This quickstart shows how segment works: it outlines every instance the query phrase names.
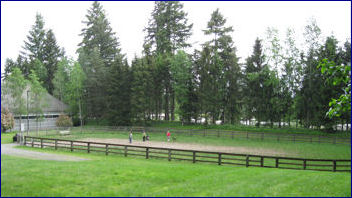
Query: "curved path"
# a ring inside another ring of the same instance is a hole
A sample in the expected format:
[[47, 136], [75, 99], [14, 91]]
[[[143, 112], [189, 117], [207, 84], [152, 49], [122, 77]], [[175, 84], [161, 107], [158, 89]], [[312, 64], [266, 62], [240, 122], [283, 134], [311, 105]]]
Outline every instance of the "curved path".
[[22, 149], [14, 148], [19, 144], [1, 144], [1, 154], [10, 155], [28, 158], [34, 159], [45, 160], [64, 161], [76, 161], [89, 160], [87, 159], [73, 156], [56, 154], [33, 151]]

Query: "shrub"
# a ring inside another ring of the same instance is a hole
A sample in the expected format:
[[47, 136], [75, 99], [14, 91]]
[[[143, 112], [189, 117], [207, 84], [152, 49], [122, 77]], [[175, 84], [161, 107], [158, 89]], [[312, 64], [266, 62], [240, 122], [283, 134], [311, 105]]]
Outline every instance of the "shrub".
[[61, 127], [72, 127], [73, 125], [72, 119], [69, 116], [65, 115], [60, 115], [56, 121], [56, 126]]
[[12, 114], [10, 113], [8, 109], [1, 106], [1, 132], [6, 132], [8, 130], [13, 128], [14, 126], [14, 118]]

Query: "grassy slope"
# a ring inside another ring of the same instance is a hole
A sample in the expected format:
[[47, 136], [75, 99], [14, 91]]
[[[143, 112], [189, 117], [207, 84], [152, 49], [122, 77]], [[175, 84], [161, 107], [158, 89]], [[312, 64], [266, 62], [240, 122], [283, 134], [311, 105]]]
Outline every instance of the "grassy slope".
[[[315, 158], [334, 159], [351, 159], [351, 147], [348, 145], [342, 145], [310, 143], [305, 143], [283, 142], [254, 140], [238, 139], [234, 139], [223, 137], [218, 138], [216, 137], [206, 137], [192, 136], [177, 134], [177, 142], [193, 143], [210, 145], [225, 146], [237, 146], [250, 148], [265, 149], [271, 149], [275, 151], [287, 153], [286, 157], [287, 156], [294, 157]], [[117, 138], [126, 139], [127, 144], [128, 133], [126, 132], [117, 133], [111, 132], [96, 132], [84, 134], [79, 132], [75, 134], [67, 136], [48, 136], [53, 138], [70, 139], [95, 138]], [[151, 141], [166, 141], [165, 134], [156, 133], [151, 134]], [[134, 133], [133, 137], [136, 140], [142, 140], [142, 136], [141, 133]]]
[[1, 196], [351, 196], [351, 173], [345, 173], [285, 170], [276, 169], [236, 167], [186, 163], [180, 162], [168, 162], [163, 160], [127, 158], [116, 156], [108, 156], [92, 154], [74, 153], [59, 151], [52, 151], [46, 150], [46, 152], [62, 153], [90, 158], [92, 161], [70, 162], [44, 161], [26, 159], [3, 155], [1, 157]]

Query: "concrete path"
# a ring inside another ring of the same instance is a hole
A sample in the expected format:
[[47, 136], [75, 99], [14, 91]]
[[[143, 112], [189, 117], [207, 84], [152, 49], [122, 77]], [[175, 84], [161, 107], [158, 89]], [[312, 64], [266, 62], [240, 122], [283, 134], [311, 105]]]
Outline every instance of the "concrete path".
[[46, 160], [63, 161], [75, 161], [88, 160], [88, 159], [72, 156], [66, 155], [62, 155], [49, 153], [45, 153], [41, 152], [33, 151], [22, 149], [14, 148], [19, 144], [1, 144], [1, 154], [17, 156], [27, 158], [42, 160]]

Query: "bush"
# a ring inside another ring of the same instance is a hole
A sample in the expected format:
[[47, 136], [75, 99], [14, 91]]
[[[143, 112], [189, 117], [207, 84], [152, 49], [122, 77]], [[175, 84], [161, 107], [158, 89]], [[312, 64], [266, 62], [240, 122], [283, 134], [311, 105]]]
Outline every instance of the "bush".
[[11, 114], [7, 108], [3, 108], [1, 105], [1, 132], [6, 132], [8, 130], [13, 128], [14, 126], [14, 118], [12, 114]]
[[56, 121], [56, 126], [61, 127], [72, 127], [73, 125], [72, 119], [69, 116], [65, 115], [60, 115]]

